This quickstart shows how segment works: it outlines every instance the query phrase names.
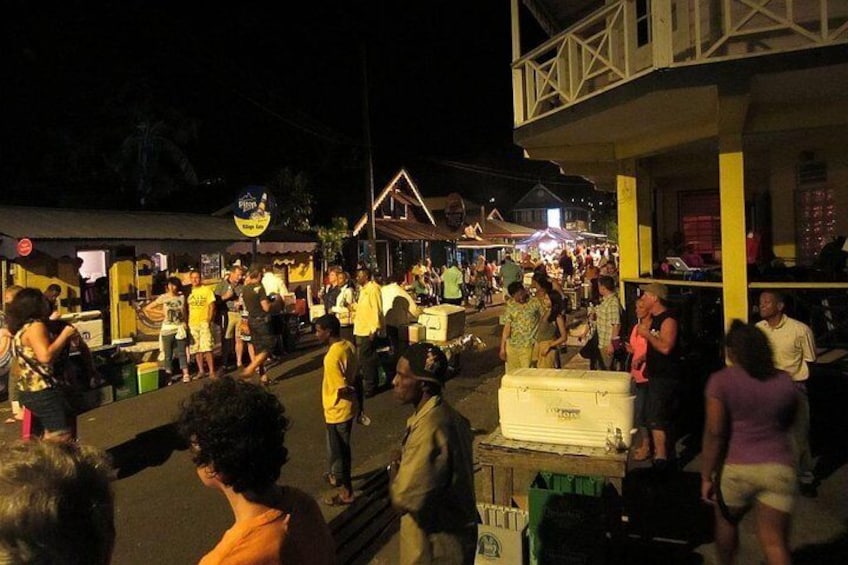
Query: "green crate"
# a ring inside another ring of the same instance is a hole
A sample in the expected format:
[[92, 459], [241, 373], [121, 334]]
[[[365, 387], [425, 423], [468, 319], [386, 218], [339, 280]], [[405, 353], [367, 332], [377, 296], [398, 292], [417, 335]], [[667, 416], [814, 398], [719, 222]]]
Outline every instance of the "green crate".
[[115, 401], [133, 397], [138, 395], [138, 384], [136, 366], [131, 363], [123, 363], [125, 364], [115, 365], [109, 371], [113, 380], [114, 392], [114, 397]]
[[529, 532], [531, 540], [530, 563], [602, 563], [602, 556], [605, 551], [607, 523], [605, 500], [601, 497], [604, 483], [603, 477], [585, 477], [573, 475], [563, 475], [544, 472], [538, 474], [528, 491], [529, 507]]
[[138, 384], [138, 393], [141, 394], [159, 389], [159, 370], [158, 363], [152, 362], [137, 364]]

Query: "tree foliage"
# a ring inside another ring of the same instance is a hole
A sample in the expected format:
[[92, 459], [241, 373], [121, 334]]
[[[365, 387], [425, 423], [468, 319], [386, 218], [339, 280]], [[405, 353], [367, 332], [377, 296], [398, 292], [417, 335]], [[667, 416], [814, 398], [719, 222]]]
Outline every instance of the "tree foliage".
[[284, 167], [278, 171], [266, 185], [274, 194], [277, 204], [277, 211], [275, 225], [299, 231], [308, 231], [311, 227], [314, 201], [314, 197], [310, 189], [308, 176], [302, 171], [295, 173], [290, 167]]
[[330, 226], [319, 226], [317, 229], [317, 234], [320, 243], [322, 254], [327, 264], [336, 264], [340, 263], [344, 239], [349, 235], [349, 231], [347, 219], [343, 217], [333, 217]]

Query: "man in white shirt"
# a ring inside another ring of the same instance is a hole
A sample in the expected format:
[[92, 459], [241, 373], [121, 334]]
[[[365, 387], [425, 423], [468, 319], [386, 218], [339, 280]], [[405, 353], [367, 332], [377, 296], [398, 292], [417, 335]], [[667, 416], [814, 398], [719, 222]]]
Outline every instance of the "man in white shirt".
[[785, 298], [780, 292], [768, 290], [761, 293], [759, 300], [759, 313], [762, 319], [757, 325], [767, 336], [771, 345], [776, 367], [790, 374], [799, 392], [798, 411], [791, 432], [791, 436], [796, 454], [801, 493], [807, 496], [815, 496], [816, 490], [812, 459], [809, 442], [810, 410], [806, 384], [810, 374], [808, 363], [815, 361], [816, 351], [813, 333], [807, 325], [784, 314]]
[[391, 344], [393, 351], [397, 352], [400, 339], [399, 328], [412, 322], [416, 321], [421, 312], [413, 297], [402, 286], [405, 279], [404, 272], [395, 273], [395, 280], [389, 284], [381, 287], [382, 308], [387, 336]]
[[261, 281], [262, 286], [265, 289], [266, 295], [270, 297], [276, 295], [282, 296], [289, 293], [288, 291], [282, 277], [282, 273], [279, 273], [270, 265], [263, 268], [263, 275]]

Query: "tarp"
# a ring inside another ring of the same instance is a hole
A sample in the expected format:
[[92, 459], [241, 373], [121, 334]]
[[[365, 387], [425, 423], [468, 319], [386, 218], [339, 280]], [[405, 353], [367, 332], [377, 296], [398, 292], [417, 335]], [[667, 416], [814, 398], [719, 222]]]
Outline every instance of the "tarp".
[[543, 230], [539, 230], [529, 237], [521, 241], [517, 242], [516, 246], [523, 247], [537, 246], [541, 241], [552, 241], [564, 244], [574, 244], [584, 240], [585, 238], [579, 234], [565, 229], [553, 227], [550, 227]]

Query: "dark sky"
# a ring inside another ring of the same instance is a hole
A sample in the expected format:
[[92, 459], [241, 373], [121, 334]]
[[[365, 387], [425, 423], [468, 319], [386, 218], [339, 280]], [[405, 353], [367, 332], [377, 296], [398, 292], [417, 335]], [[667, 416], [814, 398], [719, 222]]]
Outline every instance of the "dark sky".
[[[161, 121], [173, 127], [171, 133], [201, 179], [214, 181], [195, 189], [178, 186], [158, 207], [207, 212], [227, 204], [242, 185], [267, 182], [282, 166], [306, 173], [318, 203], [318, 222], [334, 214], [358, 215], [364, 209], [365, 185], [362, 116], [362, 46], [366, 45], [376, 190], [401, 166], [407, 166], [427, 196], [457, 191], [480, 201], [492, 197], [504, 208], [530, 188], [536, 179], [557, 179], [556, 168], [524, 161], [512, 141], [509, 2], [489, 0], [299, 2], [261, 3], [217, 3], [190, 1], [76, 0], [52, 3], [17, 0], [8, 2], [2, 30], [2, 150], [0, 201], [21, 203], [74, 206], [133, 206], [135, 199], [122, 175], [121, 145], [141, 120]], [[444, 165], [445, 160], [468, 163], [488, 169], [491, 174], [477, 174]]]

